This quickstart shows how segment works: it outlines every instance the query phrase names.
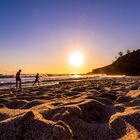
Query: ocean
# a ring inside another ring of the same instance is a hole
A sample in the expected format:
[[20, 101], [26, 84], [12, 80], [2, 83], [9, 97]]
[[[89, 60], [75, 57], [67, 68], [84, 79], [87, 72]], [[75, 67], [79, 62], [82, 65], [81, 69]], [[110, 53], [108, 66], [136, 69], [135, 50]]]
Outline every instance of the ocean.
[[[40, 77], [40, 85], [46, 85], [60, 83], [58, 82], [64, 81], [77, 80], [91, 78], [96, 78], [100, 76], [90, 75], [71, 75], [55, 74], [41, 74]], [[0, 88], [11, 88], [15, 87], [16, 82], [15, 79], [15, 75], [6, 75], [0, 74]], [[35, 76], [37, 75], [31, 74], [22, 74], [21, 77], [22, 83], [22, 87], [25, 87], [32, 86], [35, 79]]]
[[[50, 85], [60, 83], [58, 82], [69, 81], [83, 80], [90, 79], [97, 80], [105, 78], [120, 77], [122, 77], [122, 75], [116, 76], [98, 75], [84, 75], [70, 74], [72, 75], [68, 74], [47, 74], [49, 75], [45, 74], [40, 74], [40, 85]], [[16, 82], [15, 79], [15, 75], [6, 75], [0, 74], [0, 89], [7, 88], [11, 88], [15, 87]], [[35, 76], [37, 75], [33, 74], [22, 74], [21, 77], [22, 83], [22, 87], [28, 87], [33, 86], [33, 82], [35, 81]], [[37, 84], [36, 82], [36, 84], [35, 87]]]

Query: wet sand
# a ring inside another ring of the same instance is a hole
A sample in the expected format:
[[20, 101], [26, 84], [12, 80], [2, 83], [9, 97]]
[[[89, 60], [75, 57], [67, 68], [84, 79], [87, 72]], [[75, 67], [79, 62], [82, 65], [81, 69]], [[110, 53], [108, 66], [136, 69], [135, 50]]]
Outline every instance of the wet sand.
[[140, 139], [140, 77], [123, 77], [121, 78], [115, 78], [96, 80], [92, 80], [90, 79], [77, 81], [61, 82], [55, 85], [35, 87], [29, 87], [21, 89], [0, 89], [0, 140], [115, 140], [119, 139], [123, 140], [127, 139], [132, 140], [136, 140]]

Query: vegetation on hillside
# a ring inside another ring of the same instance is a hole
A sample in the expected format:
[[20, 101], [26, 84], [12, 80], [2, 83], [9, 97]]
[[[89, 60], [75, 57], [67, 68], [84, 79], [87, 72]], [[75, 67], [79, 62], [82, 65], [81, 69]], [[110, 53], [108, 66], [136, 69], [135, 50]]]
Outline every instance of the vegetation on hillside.
[[90, 74], [100, 74], [115, 75], [119, 74], [126, 75], [140, 75], [140, 49], [137, 50], [132, 52], [131, 53], [128, 49], [127, 51], [127, 55], [126, 53], [124, 56], [122, 52], [117, 53], [119, 54], [119, 56], [116, 61], [115, 61], [111, 64], [107, 66], [101, 68], [93, 69], [91, 73], [90, 71]]

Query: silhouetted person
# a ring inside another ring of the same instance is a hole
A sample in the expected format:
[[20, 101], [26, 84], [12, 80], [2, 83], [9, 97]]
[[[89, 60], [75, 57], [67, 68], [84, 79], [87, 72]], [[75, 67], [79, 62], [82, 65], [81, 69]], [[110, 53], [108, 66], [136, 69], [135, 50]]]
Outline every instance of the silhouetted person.
[[35, 78], [35, 82], [34, 80], [33, 87], [37, 82], [39, 86], [39, 74], [38, 72]]
[[21, 80], [20, 76], [21, 70], [19, 70], [16, 74], [16, 88], [18, 88], [18, 81], [19, 83], [19, 88], [21, 88]]

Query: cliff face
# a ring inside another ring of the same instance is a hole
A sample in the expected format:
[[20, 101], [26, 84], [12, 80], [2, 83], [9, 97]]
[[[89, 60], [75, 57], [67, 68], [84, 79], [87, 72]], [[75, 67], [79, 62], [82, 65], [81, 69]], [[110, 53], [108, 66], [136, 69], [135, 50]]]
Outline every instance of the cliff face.
[[90, 71], [90, 74], [102, 74], [115, 75], [119, 74], [128, 75], [140, 75], [140, 49], [139, 49], [135, 51], [134, 51], [123, 56], [118, 58], [118, 59], [111, 64], [107, 66], [101, 68], [93, 69], [91, 73]]

